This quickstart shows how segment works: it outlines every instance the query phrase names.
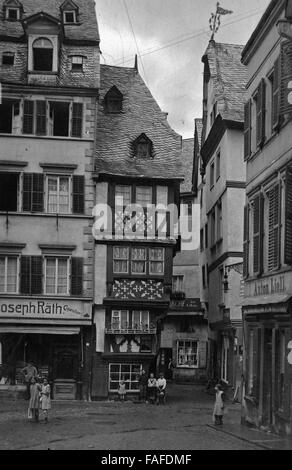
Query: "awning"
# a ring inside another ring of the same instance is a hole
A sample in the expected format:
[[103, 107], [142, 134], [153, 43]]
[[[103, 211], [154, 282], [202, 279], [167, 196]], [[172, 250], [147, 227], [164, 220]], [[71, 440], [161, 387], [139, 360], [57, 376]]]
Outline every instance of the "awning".
[[291, 295], [284, 295], [276, 294], [274, 295], [264, 296], [260, 296], [253, 298], [248, 298], [244, 299], [242, 306], [243, 310], [243, 313], [250, 314], [268, 314], [266, 313], [275, 314], [284, 314], [288, 313], [289, 303], [291, 299]]
[[36, 327], [30, 326], [32, 327], [18, 326], [0, 326], [0, 334], [10, 333], [19, 334], [32, 334], [55, 335], [78, 335], [80, 332], [80, 328], [76, 327], [77, 328], [55, 327]]
[[253, 297], [249, 297], [244, 299], [242, 305], [243, 307], [250, 306], [264, 305], [285, 303], [289, 301], [291, 297], [291, 293], [290, 295], [286, 295], [274, 294], [276, 295], [272, 295]]
[[193, 316], [202, 317], [200, 318], [204, 319], [204, 315], [200, 312], [181, 311], [170, 311], [167, 313], [167, 317], [172, 316]]

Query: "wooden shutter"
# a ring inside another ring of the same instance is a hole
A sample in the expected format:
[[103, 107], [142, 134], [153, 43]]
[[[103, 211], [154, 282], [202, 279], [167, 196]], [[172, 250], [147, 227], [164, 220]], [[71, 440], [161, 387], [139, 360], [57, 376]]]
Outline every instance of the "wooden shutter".
[[20, 293], [23, 294], [33, 295], [34, 294], [42, 294], [42, 257], [34, 256], [22, 256], [20, 266], [21, 266], [20, 271]]
[[72, 137], [82, 138], [83, 131], [82, 133], [83, 128], [83, 104], [81, 103], [73, 103], [72, 116]]
[[269, 192], [269, 227], [268, 250], [268, 267], [269, 271], [273, 270], [273, 269], [278, 267], [280, 263], [280, 224], [281, 206], [281, 202], [280, 185], [276, 184]]
[[292, 88], [290, 84], [292, 80], [292, 45], [291, 40], [281, 43], [281, 63], [280, 61], [281, 69], [281, 79], [280, 84], [281, 82], [280, 101], [280, 115], [283, 116], [292, 112]]
[[205, 368], [207, 365], [207, 342], [205, 341], [200, 341], [198, 344], [198, 367], [201, 368]]
[[251, 102], [250, 100], [245, 104], [244, 111], [244, 155], [245, 159], [249, 157], [251, 153]]
[[265, 129], [266, 107], [266, 84], [264, 79], [262, 79], [258, 88], [257, 97], [257, 145], [261, 147], [264, 143], [265, 139]]
[[43, 270], [43, 260], [41, 256], [32, 256], [31, 259], [31, 294], [41, 294], [42, 292]]
[[263, 267], [263, 242], [264, 230], [263, 232], [264, 224], [264, 199], [262, 195], [258, 195], [254, 200], [253, 217], [253, 268], [254, 274], [261, 274]]
[[26, 100], [24, 101], [23, 114], [23, 133], [26, 134], [33, 134], [34, 132], [34, 101]]
[[23, 256], [21, 257], [20, 266], [20, 293], [23, 294], [30, 294], [31, 276], [31, 257], [27, 256]]
[[85, 180], [84, 176], [73, 176], [73, 213], [76, 214], [84, 214], [84, 202], [85, 184]]
[[29, 173], [24, 173], [23, 176], [23, 211], [26, 212], [31, 212], [32, 200], [32, 181], [33, 175]]
[[286, 174], [285, 197], [285, 245], [284, 243], [285, 251], [284, 260], [287, 265], [292, 265], [292, 166], [287, 168]]
[[42, 174], [33, 174], [32, 177], [32, 206], [31, 211], [34, 212], [43, 212], [44, 208], [44, 175]]
[[47, 108], [47, 104], [45, 100], [40, 100], [42, 101], [36, 101], [36, 134], [39, 135], [46, 135], [46, 129], [47, 119], [46, 112]]
[[23, 176], [23, 211], [28, 212], [43, 212], [44, 208], [44, 174], [35, 174], [25, 173]]
[[244, 207], [244, 241], [243, 245], [244, 249], [243, 272], [243, 274], [244, 278], [248, 277], [249, 273], [249, 207], [248, 205]]
[[273, 89], [273, 93], [272, 114], [272, 119], [273, 127], [276, 127], [279, 123], [279, 115], [280, 93], [280, 58], [279, 58], [275, 61], [274, 66], [274, 72]]
[[80, 296], [83, 294], [83, 258], [72, 257], [71, 264], [71, 295]]

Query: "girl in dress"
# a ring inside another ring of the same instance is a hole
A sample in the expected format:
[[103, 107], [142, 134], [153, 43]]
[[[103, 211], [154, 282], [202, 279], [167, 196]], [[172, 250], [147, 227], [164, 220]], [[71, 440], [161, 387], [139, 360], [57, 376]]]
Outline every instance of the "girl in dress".
[[39, 411], [40, 395], [41, 387], [34, 377], [31, 378], [30, 393], [30, 399], [28, 409], [28, 418], [29, 420], [33, 420], [33, 419], [37, 422], [39, 419]]
[[126, 385], [124, 380], [121, 380], [120, 384], [119, 382], [119, 387], [118, 392], [119, 398], [121, 401], [125, 401], [126, 391]]
[[150, 403], [154, 404], [156, 400], [157, 392], [157, 382], [155, 378], [153, 373], [151, 373], [149, 378], [148, 381], [148, 398], [150, 402]]
[[45, 418], [44, 417], [46, 424], [48, 421], [48, 412], [51, 408], [51, 399], [50, 397], [51, 389], [47, 379], [46, 378], [43, 380], [43, 384], [41, 390], [41, 399], [40, 397], [41, 404], [41, 408], [44, 414]]
[[214, 409], [213, 416], [213, 420], [216, 425], [221, 425], [223, 424], [224, 406], [224, 398], [225, 396], [220, 384], [215, 385], [216, 396]]

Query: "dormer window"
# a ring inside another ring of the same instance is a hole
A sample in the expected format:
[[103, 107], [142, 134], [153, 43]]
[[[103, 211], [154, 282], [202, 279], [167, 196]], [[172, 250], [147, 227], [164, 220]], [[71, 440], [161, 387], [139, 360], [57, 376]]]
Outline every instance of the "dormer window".
[[134, 143], [134, 149], [135, 157], [138, 158], [145, 159], [152, 158], [152, 154], [153, 146], [152, 141], [144, 134], [140, 134], [142, 135], [138, 137]]
[[4, 52], [2, 56], [2, 65], [11, 66], [15, 65], [14, 64], [15, 54], [12, 52]]
[[38, 71], [49, 72], [53, 70], [53, 45], [51, 41], [46, 38], [40, 38], [33, 42], [33, 67], [34, 71]]
[[20, 18], [20, 9], [18, 8], [13, 8], [7, 7], [6, 10], [6, 19], [10, 21], [18, 21]]
[[73, 24], [77, 22], [76, 15], [76, 11], [74, 10], [70, 10], [72, 11], [64, 11], [63, 14], [63, 20], [64, 24]]
[[105, 97], [104, 100], [104, 108], [107, 113], [119, 113], [122, 111], [123, 101], [123, 96], [121, 92], [119, 91], [117, 87], [113, 86], [108, 92]]

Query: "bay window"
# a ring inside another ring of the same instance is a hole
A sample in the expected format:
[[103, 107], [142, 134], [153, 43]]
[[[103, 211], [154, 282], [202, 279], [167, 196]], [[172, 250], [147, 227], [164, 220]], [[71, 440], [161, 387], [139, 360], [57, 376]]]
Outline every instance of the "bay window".
[[118, 207], [125, 207], [131, 204], [131, 186], [121, 185], [117, 185], [115, 189], [115, 205]]
[[165, 265], [165, 248], [153, 248], [149, 249], [145, 247], [123, 247], [115, 246], [113, 249], [113, 273], [118, 274], [147, 275], [164, 275]]
[[18, 291], [18, 281], [19, 265], [19, 261], [17, 257], [9, 256], [0, 256], [0, 293], [7, 293], [16, 294]]

